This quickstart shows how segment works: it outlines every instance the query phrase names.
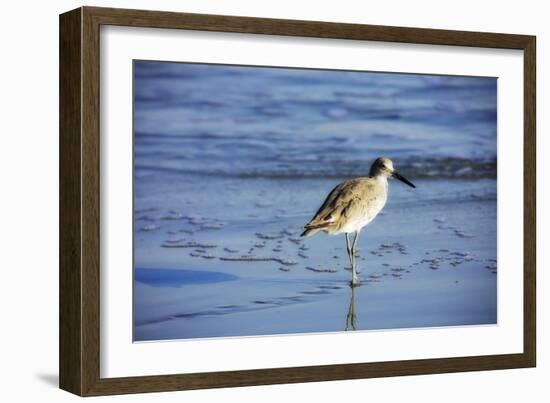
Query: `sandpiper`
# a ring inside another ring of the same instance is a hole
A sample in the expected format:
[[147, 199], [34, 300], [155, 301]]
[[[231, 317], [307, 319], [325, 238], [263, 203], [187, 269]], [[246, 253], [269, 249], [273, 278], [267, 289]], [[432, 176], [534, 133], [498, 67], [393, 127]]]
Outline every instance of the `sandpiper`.
[[[384, 157], [379, 157], [373, 163], [368, 177], [361, 177], [342, 182], [335, 187], [329, 194], [322, 205], [311, 220], [304, 226], [305, 230], [300, 236], [311, 236], [321, 230], [331, 235], [344, 233], [346, 237], [346, 247], [352, 270], [352, 276], [351, 287], [359, 285], [356, 267], [356, 246], [360, 231], [376, 217], [386, 204], [388, 192], [388, 177], [394, 177], [414, 188], [413, 184], [395, 170], [391, 159]], [[351, 248], [349, 237], [350, 232], [355, 234]]]

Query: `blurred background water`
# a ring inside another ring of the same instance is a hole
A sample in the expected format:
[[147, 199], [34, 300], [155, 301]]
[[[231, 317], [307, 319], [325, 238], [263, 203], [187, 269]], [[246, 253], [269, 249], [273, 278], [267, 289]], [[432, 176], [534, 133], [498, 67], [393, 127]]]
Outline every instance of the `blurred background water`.
[[486, 78], [290, 69], [223, 66], [177, 63], [135, 62], [135, 166], [137, 175], [161, 171], [242, 177], [290, 177], [301, 176], [336, 177], [359, 176], [368, 172], [369, 162], [381, 155], [389, 155], [399, 168], [416, 177], [496, 177], [496, 78]]
[[[134, 325], [134, 340], [147, 340], [332, 331], [342, 331], [353, 300], [358, 330], [496, 323], [496, 202], [497, 80], [493, 78], [376, 73], [134, 61]], [[389, 201], [381, 215], [362, 232], [359, 263], [363, 285], [351, 295], [343, 238], [320, 235], [305, 240], [298, 238], [302, 225], [309, 220], [330, 190], [341, 180], [368, 174], [371, 162], [380, 155], [390, 156], [396, 167], [419, 187], [414, 190], [392, 182]]]

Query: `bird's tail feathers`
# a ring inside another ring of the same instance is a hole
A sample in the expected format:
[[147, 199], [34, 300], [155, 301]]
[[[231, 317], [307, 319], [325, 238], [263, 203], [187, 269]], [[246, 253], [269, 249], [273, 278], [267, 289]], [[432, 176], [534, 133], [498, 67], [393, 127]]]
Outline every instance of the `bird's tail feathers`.
[[324, 222], [326, 223], [314, 224], [308, 224], [304, 227], [305, 231], [299, 236], [304, 237], [311, 236], [323, 229], [329, 226], [331, 224]]
[[308, 228], [303, 231], [303, 233], [299, 236], [304, 237], [306, 237], [311, 236], [318, 232], [319, 230], [320, 229]]

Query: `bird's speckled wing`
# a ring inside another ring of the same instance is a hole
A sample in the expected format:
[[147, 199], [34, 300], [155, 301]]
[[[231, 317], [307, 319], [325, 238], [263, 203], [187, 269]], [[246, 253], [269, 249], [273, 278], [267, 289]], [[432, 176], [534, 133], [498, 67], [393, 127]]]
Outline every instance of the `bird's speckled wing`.
[[315, 215], [305, 226], [305, 228], [321, 228], [331, 226], [338, 226], [343, 222], [354, 218], [354, 216], [365, 214], [364, 207], [366, 207], [365, 201], [365, 197], [375, 196], [375, 183], [369, 178], [358, 178], [341, 183], [336, 186], [329, 194], [324, 202]]

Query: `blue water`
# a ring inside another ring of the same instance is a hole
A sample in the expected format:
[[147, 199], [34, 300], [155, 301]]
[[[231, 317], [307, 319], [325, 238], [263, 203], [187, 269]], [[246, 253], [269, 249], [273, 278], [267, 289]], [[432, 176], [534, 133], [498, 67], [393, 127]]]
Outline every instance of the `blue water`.
[[135, 168], [138, 175], [162, 171], [216, 175], [249, 177], [264, 176], [269, 177], [320, 176], [344, 177], [366, 174], [370, 161], [381, 155], [389, 155], [397, 166], [417, 177], [496, 177], [496, 78], [461, 77], [273, 68], [260, 68], [142, 61], [134, 63], [135, 75]]
[[194, 284], [208, 284], [218, 282], [235, 280], [237, 277], [229, 274], [209, 271], [179, 270], [144, 268], [136, 268], [135, 271], [134, 278], [136, 282], [146, 284], [155, 287], [179, 287], [183, 285]]
[[[134, 74], [134, 341], [336, 331], [350, 330], [349, 306], [355, 305], [354, 329], [359, 330], [490, 324], [497, 324], [497, 228], [496, 143], [497, 139], [496, 78], [485, 78], [229, 66], [135, 61]], [[391, 158], [398, 170], [417, 185], [416, 190], [392, 180], [389, 199], [382, 213], [362, 233], [359, 244], [362, 285], [352, 293], [343, 237], [320, 234], [301, 240], [298, 235], [329, 192], [340, 180], [367, 175], [372, 161], [383, 154]]]

